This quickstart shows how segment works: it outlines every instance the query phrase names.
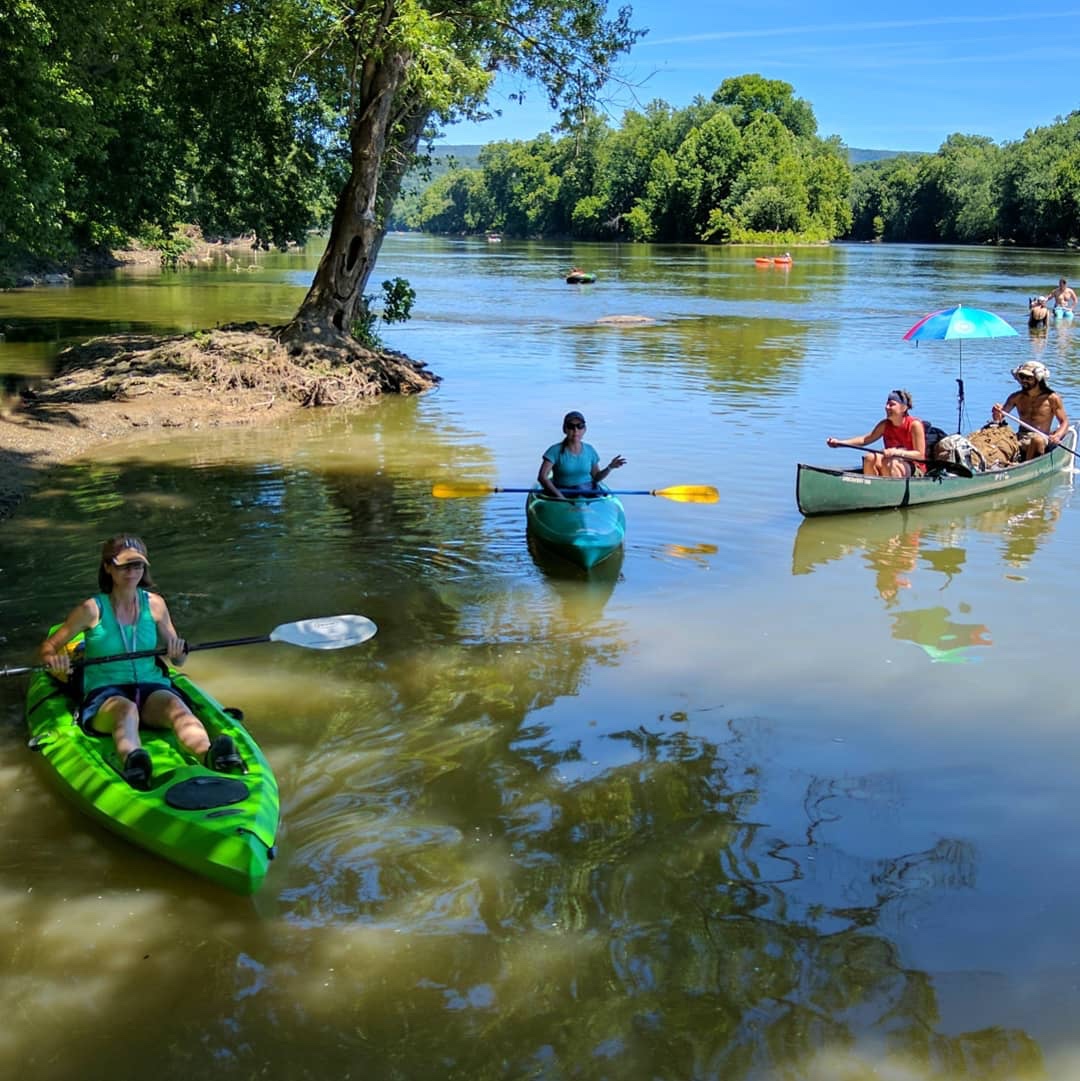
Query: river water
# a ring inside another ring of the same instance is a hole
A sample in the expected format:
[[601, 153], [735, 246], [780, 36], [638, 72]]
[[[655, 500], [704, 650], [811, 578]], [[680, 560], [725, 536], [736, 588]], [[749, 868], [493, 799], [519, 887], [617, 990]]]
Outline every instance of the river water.
[[[195, 642], [254, 635], [299, 618], [355, 611], [376, 620], [380, 633], [362, 647], [321, 654], [277, 643], [193, 654], [187, 671], [224, 703], [242, 706], [283, 791], [280, 853], [260, 894], [240, 900], [115, 839], [64, 805], [24, 743], [21, 678], [0, 685], [3, 875], [0, 881], [0, 1072], [47, 1078], [400, 1078], [1080, 1078], [1080, 845], [1075, 841], [1080, 735], [1074, 702], [1080, 503], [1067, 473], [1021, 491], [940, 508], [802, 521], [793, 501], [796, 461], [841, 465], [858, 457], [823, 443], [870, 430], [894, 386], [912, 390], [918, 414], [955, 431], [962, 378], [964, 431], [980, 426], [1013, 386], [1008, 369], [1034, 355], [1080, 417], [1080, 334], [1070, 323], [1028, 332], [1026, 297], [1080, 271], [1078, 256], [1032, 251], [866, 246], [799, 249], [790, 268], [754, 266], [752, 249], [538, 244], [389, 236], [375, 278], [407, 277], [419, 294], [411, 321], [382, 335], [445, 377], [437, 392], [342, 414], [311, 412], [269, 430], [169, 431], [88, 447], [86, 459], [51, 472], [0, 529], [0, 627], [5, 664], [27, 663], [45, 628], [92, 591], [100, 542], [119, 529], [141, 532], [181, 633]], [[124, 271], [89, 285], [0, 293], [0, 370], [19, 378], [46, 373], [58, 344], [121, 328], [185, 332], [233, 320], [284, 321], [296, 307], [318, 261], [315, 249], [171, 273]], [[627, 456], [616, 487], [716, 484], [716, 506], [629, 495], [626, 550], [587, 577], [526, 547], [522, 495], [433, 500], [437, 480], [526, 488], [568, 409], [583, 410], [600, 457]], [[926, 312], [960, 302], [997, 311], [1021, 331], [1014, 339], [910, 345], [901, 335]], [[575, 264], [597, 272], [595, 286], [566, 286], [562, 275]], [[648, 325], [603, 325], [611, 315], [648, 316]]]

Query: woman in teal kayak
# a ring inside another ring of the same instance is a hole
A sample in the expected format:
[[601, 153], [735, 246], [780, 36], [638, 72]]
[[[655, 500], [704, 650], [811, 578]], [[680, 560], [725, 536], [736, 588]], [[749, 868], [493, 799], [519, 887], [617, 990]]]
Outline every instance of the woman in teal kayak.
[[[184, 748], [210, 768], [226, 772], [243, 767], [232, 738], [224, 734], [211, 742], [205, 729], [173, 687], [153, 656], [84, 666], [80, 723], [88, 732], [112, 736], [124, 767], [123, 776], [135, 789], [148, 790], [153, 770], [150, 756], [141, 745], [138, 727], [173, 729]], [[146, 545], [137, 537], [122, 533], [104, 542], [98, 573], [100, 592], [75, 608], [60, 627], [46, 638], [39, 649], [41, 660], [57, 678], [66, 679], [71, 673], [71, 657], [65, 646], [79, 633], [84, 633], [85, 659], [163, 648], [170, 663], [180, 667], [186, 658], [186, 642], [178, 636], [165, 602], [151, 579]]]
[[565, 499], [564, 491], [587, 491], [596, 488], [612, 471], [626, 464], [626, 459], [617, 454], [604, 469], [599, 466], [599, 456], [593, 447], [583, 441], [586, 421], [579, 411], [570, 411], [564, 418], [563, 425], [564, 437], [562, 441], [549, 447], [544, 453], [538, 475], [538, 482], [547, 494], [554, 498]]

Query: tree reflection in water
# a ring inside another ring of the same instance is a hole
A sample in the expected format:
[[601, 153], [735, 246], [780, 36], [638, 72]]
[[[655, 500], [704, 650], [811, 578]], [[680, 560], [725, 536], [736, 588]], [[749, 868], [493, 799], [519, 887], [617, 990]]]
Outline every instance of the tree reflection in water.
[[[285, 925], [320, 929], [340, 946], [303, 961], [335, 965], [336, 1006], [325, 1009], [339, 1041], [377, 1051], [378, 1065], [400, 1076], [419, 1076], [436, 1061], [447, 1076], [743, 1079], [805, 1075], [840, 1056], [853, 1078], [886, 1063], [932, 1077], [958, 1063], [991, 1062], [1013, 1074], [1039, 1060], [1038, 1050], [1022, 1032], [939, 1033], [935, 991], [927, 973], [906, 968], [890, 932], [918, 908], [974, 882], [976, 855], [964, 840], [946, 836], [892, 856], [855, 854], [842, 842], [842, 823], [898, 799], [890, 777], [811, 777], [793, 823], [765, 812], [769, 734], [765, 722], [719, 722], [685, 707], [628, 723], [559, 713], [598, 669], [616, 663], [627, 648], [623, 627], [604, 610], [618, 586], [618, 557], [594, 579], [538, 558], [541, 590], [510, 575], [461, 588], [418, 569], [404, 603], [414, 638], [407, 661], [386, 665], [375, 710], [393, 719], [364, 733], [354, 718], [333, 737], [325, 765], [341, 808], [329, 817], [324, 803], [292, 809], [289, 822], [302, 843], [289, 864], [297, 883], [279, 895]], [[290, 1000], [283, 990], [275, 1005], [284, 1032], [301, 1030], [311, 1003]], [[589, 764], [585, 746], [620, 746], [617, 765]], [[414, 543], [429, 543], [419, 518], [408, 523]], [[358, 523], [384, 518], [365, 503]]]
[[[523, 552], [492, 575], [484, 529], [447, 530], [445, 516], [480, 513], [463, 501], [434, 522], [422, 483], [341, 473], [314, 483], [294, 474], [275, 480], [281, 512], [319, 523], [325, 573], [342, 576], [341, 603], [373, 615], [381, 632], [363, 652], [303, 659], [313, 700], [292, 695], [276, 744], [286, 823], [272, 893], [234, 909], [193, 887], [144, 890], [145, 863], [94, 836], [86, 858], [55, 838], [32, 893], [7, 894], [12, 946], [26, 976], [12, 981], [11, 1012], [23, 1017], [0, 1052], [9, 1073], [34, 1055], [34, 1077], [139, 1077], [150, 1060], [164, 1081], [179, 1081], [212, 1057], [215, 1079], [346, 1077], [665, 1079], [863, 1078], [873, 1076], [1015, 1078], [1039, 1069], [1040, 1049], [1021, 1031], [944, 1032], [931, 976], [904, 964], [897, 931], [925, 906], [972, 885], [978, 864], [969, 844], [945, 831], [892, 853], [878, 840], [865, 851], [845, 838], [872, 814], [902, 802], [891, 775], [809, 776], [804, 785], [769, 775], [774, 739], [765, 720], [733, 720], [678, 700], [662, 711], [632, 700], [597, 717], [583, 716], [576, 702], [586, 684], [620, 663], [633, 643], [618, 616], [618, 564], [608, 580], [547, 576]], [[98, 881], [118, 883], [123, 910], [99, 910]], [[25, 785], [29, 821], [53, 796]], [[102, 1001], [123, 1005], [123, 1033], [103, 1020]], [[312, 589], [309, 576], [273, 582], [301, 598]], [[97, 950], [86, 949], [82, 931], [100, 927]], [[165, 1016], [170, 1054], [160, 1056]]]

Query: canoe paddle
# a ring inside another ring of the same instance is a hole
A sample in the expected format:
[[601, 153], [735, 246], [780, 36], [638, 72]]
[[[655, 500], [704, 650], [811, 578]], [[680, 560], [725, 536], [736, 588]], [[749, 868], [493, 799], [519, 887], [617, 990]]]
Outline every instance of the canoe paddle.
[[[655, 496], [678, 502], [715, 503], [719, 500], [719, 492], [714, 486], [700, 485], [681, 485], [652, 490], [600, 490], [595, 495], [614, 495], [619, 496], [642, 495]], [[526, 494], [537, 491], [537, 488], [511, 488], [464, 482], [460, 483], [439, 483], [433, 486], [432, 495], [437, 498], [475, 497], [498, 493], [511, 493]], [[566, 489], [563, 493], [569, 496], [591, 495], [591, 492]]]
[[[906, 461], [917, 461], [930, 466], [938, 467], [947, 472], [966, 478], [971, 478], [975, 475], [972, 470], [964, 464], [947, 460], [931, 459], [917, 459], [907, 458]], [[870, 453], [882, 454], [881, 450], [865, 447], [858, 447], [845, 444], [838, 444], [833, 449], [855, 450]]]
[[[1020, 427], [1025, 428], [1035, 433], [1046, 437], [1048, 434], [1033, 426], [1010, 413], [1003, 412], [1002, 416], [1003, 420], [1016, 422]], [[1054, 445], [1074, 456], [1073, 457], [1080, 458], [1080, 454], [1060, 442]]]
[[[274, 628], [269, 634], [188, 645], [187, 653], [198, 651], [276, 641], [283, 642], [304, 648], [326, 650], [343, 648], [361, 644], [375, 635], [377, 627], [373, 621], [361, 615], [341, 615], [337, 616], [314, 618], [281, 625]], [[84, 666], [165, 655], [167, 651], [164, 647], [78, 660], [76, 666]], [[0, 668], [0, 677], [48, 670], [48, 666], [39, 664], [30, 666]]]

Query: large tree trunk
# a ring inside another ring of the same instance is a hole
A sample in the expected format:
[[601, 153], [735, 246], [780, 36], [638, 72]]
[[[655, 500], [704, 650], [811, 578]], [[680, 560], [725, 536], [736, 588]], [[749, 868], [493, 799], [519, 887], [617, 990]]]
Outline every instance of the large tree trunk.
[[350, 127], [351, 173], [337, 203], [328, 243], [311, 286], [296, 315], [282, 333], [284, 339], [293, 342], [329, 341], [350, 334], [351, 326], [364, 302], [363, 295], [385, 234], [385, 221], [429, 114], [415, 105], [402, 116], [397, 98], [408, 72], [410, 56], [400, 50], [365, 62], [357, 94], [359, 104]]

